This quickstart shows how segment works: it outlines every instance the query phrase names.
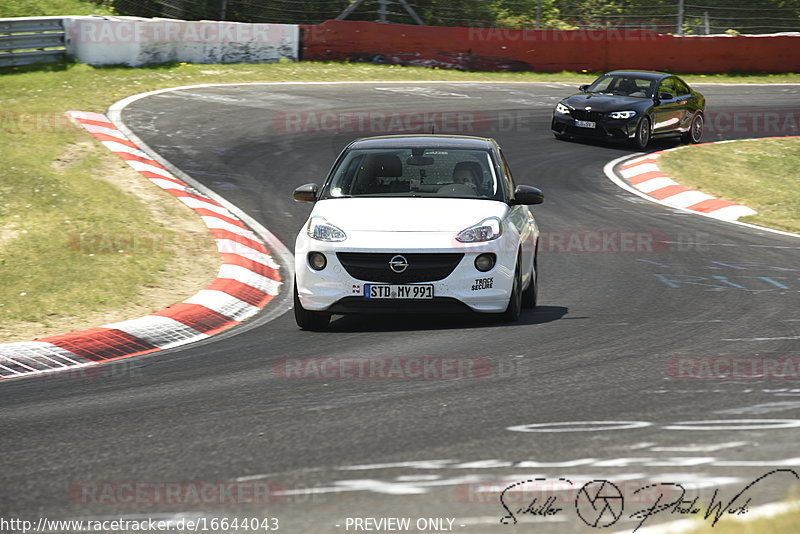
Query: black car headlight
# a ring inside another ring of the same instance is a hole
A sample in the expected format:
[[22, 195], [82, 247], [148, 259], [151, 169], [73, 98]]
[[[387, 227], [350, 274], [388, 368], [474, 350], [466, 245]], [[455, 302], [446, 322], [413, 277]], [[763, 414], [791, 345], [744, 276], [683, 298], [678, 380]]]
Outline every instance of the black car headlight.
[[628, 110], [630, 111], [619, 111], [611, 112], [608, 116], [612, 119], [630, 119], [636, 115], [636, 111]]
[[565, 114], [569, 114], [570, 111], [568, 107], [561, 103], [558, 103], [555, 108], [557, 113]]

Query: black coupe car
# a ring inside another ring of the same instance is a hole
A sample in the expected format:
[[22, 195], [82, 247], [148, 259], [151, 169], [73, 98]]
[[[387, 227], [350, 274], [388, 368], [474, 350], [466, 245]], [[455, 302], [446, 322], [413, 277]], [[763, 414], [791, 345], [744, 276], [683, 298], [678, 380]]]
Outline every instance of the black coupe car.
[[679, 137], [686, 143], [698, 143], [702, 137], [704, 121], [705, 98], [677, 76], [654, 71], [626, 71], [612, 71], [601, 76], [590, 85], [580, 85], [580, 92], [561, 101], [555, 108], [551, 128], [556, 138], [563, 139], [575, 137], [605, 140], [626, 140], [643, 150], [652, 138]]

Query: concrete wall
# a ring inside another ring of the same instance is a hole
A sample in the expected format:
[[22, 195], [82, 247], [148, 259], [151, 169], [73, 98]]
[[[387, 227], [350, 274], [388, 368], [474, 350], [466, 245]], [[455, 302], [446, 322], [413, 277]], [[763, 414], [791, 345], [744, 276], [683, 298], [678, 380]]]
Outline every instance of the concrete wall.
[[136, 66], [173, 61], [197, 63], [251, 63], [276, 61], [282, 58], [297, 60], [299, 49], [299, 27], [295, 25], [269, 24], [257, 24], [205, 21], [185, 21], [166, 19], [144, 19], [124, 17], [64, 17], [68, 53], [79, 61], [93, 65], [122, 64]]
[[661, 35], [648, 30], [568, 31], [441, 27], [385, 24], [354, 21], [327, 21], [321, 25], [303, 26], [302, 58], [306, 60], [358, 60], [470, 70], [527, 70], [548, 72], [566, 70], [605, 71], [620, 68], [632, 68], [694, 73], [717, 73], [735, 71], [800, 72], [800, 34], [757, 36], [684, 36]]

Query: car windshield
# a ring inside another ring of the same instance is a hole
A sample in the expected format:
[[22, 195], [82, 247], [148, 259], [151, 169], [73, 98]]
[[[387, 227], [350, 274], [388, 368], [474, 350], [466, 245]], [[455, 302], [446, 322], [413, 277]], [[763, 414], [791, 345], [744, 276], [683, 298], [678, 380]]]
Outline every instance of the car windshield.
[[397, 149], [353, 149], [347, 153], [334, 170], [322, 194], [322, 198], [357, 197], [415, 197], [503, 199], [502, 187], [496, 175], [491, 155], [488, 150], [441, 148], [401, 148]]
[[651, 79], [641, 78], [631, 75], [614, 74], [601, 76], [587, 88], [586, 92], [645, 98], [653, 97], [657, 81]]

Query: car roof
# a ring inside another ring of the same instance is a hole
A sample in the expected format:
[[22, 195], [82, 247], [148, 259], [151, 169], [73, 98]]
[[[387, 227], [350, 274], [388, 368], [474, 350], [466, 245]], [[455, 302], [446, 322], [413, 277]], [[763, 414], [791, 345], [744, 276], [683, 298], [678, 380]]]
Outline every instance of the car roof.
[[672, 76], [672, 74], [654, 71], [636, 70], [616, 70], [605, 73], [608, 75], [628, 75], [635, 76], [640, 78], [658, 80]]
[[426, 135], [388, 135], [356, 139], [350, 144], [350, 148], [376, 148], [385, 149], [422, 147], [427, 148], [454, 148], [487, 150], [494, 146], [494, 141], [490, 138], [456, 135], [428, 134]]

